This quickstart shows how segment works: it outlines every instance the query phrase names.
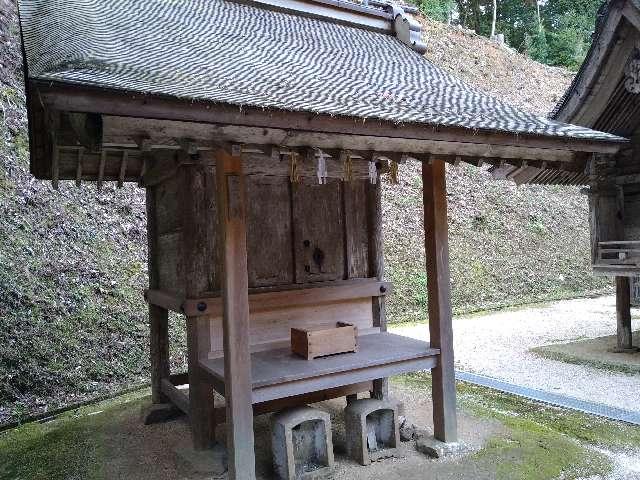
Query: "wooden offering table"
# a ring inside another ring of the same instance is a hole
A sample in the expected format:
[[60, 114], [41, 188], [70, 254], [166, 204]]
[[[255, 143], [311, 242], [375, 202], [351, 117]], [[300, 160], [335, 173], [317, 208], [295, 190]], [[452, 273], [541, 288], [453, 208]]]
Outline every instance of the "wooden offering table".
[[[306, 360], [292, 354], [290, 347], [253, 353], [251, 357], [252, 404], [257, 404], [274, 400], [352, 385], [400, 374], [422, 370], [429, 370], [436, 366], [439, 350], [430, 348], [428, 343], [389, 333], [374, 333], [359, 337], [359, 351], [310, 360]], [[225, 382], [223, 358], [209, 360], [201, 360], [200, 364], [211, 376], [216, 390], [223, 395]]]

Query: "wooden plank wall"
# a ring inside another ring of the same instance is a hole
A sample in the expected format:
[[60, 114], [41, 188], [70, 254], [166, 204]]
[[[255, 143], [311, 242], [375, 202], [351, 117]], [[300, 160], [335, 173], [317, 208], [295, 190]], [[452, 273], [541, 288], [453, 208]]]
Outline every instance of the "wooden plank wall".
[[[291, 183], [288, 177], [249, 175], [247, 179], [247, 235], [249, 288], [278, 287], [376, 276], [377, 272], [370, 273], [369, 246], [371, 225], [367, 218], [367, 180], [362, 179], [349, 182], [331, 179], [324, 186], [306, 178], [300, 183]], [[215, 167], [202, 166], [205, 198], [194, 199], [199, 206], [193, 217], [207, 225], [206, 244], [197, 244], [199, 269], [188, 267], [184, 252], [189, 239], [184, 235], [184, 203], [186, 199], [184, 173], [189, 167], [183, 167], [179, 173], [156, 187], [158, 273], [160, 289], [174, 294], [192, 296], [198, 287], [204, 292], [219, 291], [218, 273], [219, 263], [215, 183]], [[370, 298], [337, 302], [319, 306], [261, 312], [252, 316], [251, 342], [252, 350], [267, 348], [269, 343], [280, 344], [289, 339], [291, 326], [308, 327], [340, 320], [354, 322], [364, 333], [374, 325]], [[209, 318], [211, 325], [211, 356], [222, 355], [222, 318]], [[186, 278], [187, 267], [191, 277], [196, 270], [201, 279]]]
[[623, 206], [620, 202], [619, 194], [614, 186], [613, 188], [600, 188], [589, 196], [592, 261], [595, 263], [598, 257], [598, 243], [605, 241], [619, 241], [624, 239], [624, 229], [622, 220], [623, 216]]
[[628, 191], [625, 188], [624, 205], [624, 240], [631, 241], [636, 241], [640, 240], [640, 191]]

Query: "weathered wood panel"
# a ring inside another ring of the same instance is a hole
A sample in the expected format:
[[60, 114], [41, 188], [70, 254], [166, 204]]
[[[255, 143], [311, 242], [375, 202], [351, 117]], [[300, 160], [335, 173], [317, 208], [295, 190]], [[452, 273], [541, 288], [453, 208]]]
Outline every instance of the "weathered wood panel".
[[[292, 327], [303, 328], [312, 328], [318, 326], [334, 325], [338, 322], [349, 322], [358, 328], [359, 333], [370, 333], [373, 326], [371, 306], [371, 297], [366, 298], [307, 306], [282, 308], [257, 312], [250, 315], [250, 348], [252, 352], [261, 351], [266, 349], [277, 348], [288, 345], [290, 341], [290, 331]], [[211, 326], [211, 349], [210, 358], [218, 358], [223, 354], [222, 317], [212, 319]]]
[[[152, 388], [152, 399], [154, 403], [162, 403], [167, 400], [162, 388], [163, 380], [168, 379], [170, 374], [169, 359], [168, 313], [166, 309], [150, 303], [148, 307], [149, 311], [151, 376]], [[159, 260], [157, 242], [157, 213], [156, 190], [147, 188], [146, 195], [147, 219], [148, 262], [149, 289], [160, 287], [159, 268]]]
[[185, 282], [183, 258], [183, 237], [182, 232], [178, 232], [159, 235], [157, 241], [157, 254], [159, 259], [158, 268], [159, 289], [164, 291], [181, 295], [185, 294]]
[[162, 235], [166, 233], [173, 233], [181, 230], [182, 226], [183, 218], [181, 207], [183, 198], [182, 183], [180, 176], [178, 175], [154, 187], [156, 192], [155, 197], [157, 225], [157, 234]]
[[327, 185], [307, 184], [297, 184], [293, 186], [294, 240], [294, 246], [296, 262], [296, 283], [306, 283], [344, 279], [345, 273], [345, 263], [343, 205], [340, 181], [329, 181]]
[[640, 240], [640, 194], [634, 194], [632, 195], [625, 195], [624, 204], [624, 240], [631, 241]]
[[445, 164], [439, 160], [430, 165], [422, 163], [425, 242], [425, 252], [427, 271], [429, 326], [431, 347], [440, 349], [440, 356], [437, 366], [432, 369], [432, 382], [434, 436], [439, 440], [446, 442], [457, 442], [456, 398], [450, 282]]
[[[377, 184], [366, 183], [366, 205], [368, 245], [369, 276], [382, 281], [384, 274], [383, 236], [382, 227], [382, 186], [379, 181]], [[372, 299], [372, 309], [373, 325], [380, 328], [384, 333], [387, 330], [386, 319], [385, 297], [376, 297]], [[388, 383], [388, 379], [387, 378], [376, 379], [373, 383], [372, 397], [380, 399], [384, 399], [388, 397], [389, 392]]]
[[610, 241], [619, 241], [624, 239], [623, 208], [615, 188], [611, 189], [600, 188], [595, 193], [591, 194], [589, 199], [592, 255], [592, 261], [595, 263], [597, 259], [597, 249], [599, 242]]
[[[208, 222], [204, 220], [208, 205], [208, 195], [207, 190], [210, 186], [204, 169], [195, 165], [179, 169], [182, 182], [183, 199], [181, 203], [184, 222], [182, 241], [184, 273], [184, 285], [186, 296], [196, 296], [202, 291], [210, 287], [210, 264], [212, 260], [207, 257], [211, 252]], [[189, 413], [194, 444], [195, 449], [205, 449], [211, 446], [214, 441], [213, 416], [213, 387], [202, 373], [198, 362], [210, 349], [208, 333], [209, 327], [209, 317], [187, 318], [188, 375], [190, 388], [189, 395]]]
[[248, 264], [249, 286], [254, 287], [269, 286], [294, 283], [293, 246], [292, 241], [290, 183], [288, 178], [274, 177], [247, 177], [248, 227], [247, 239], [248, 247]]
[[367, 188], [368, 180], [358, 180], [343, 183], [344, 201], [344, 205], [346, 256], [346, 274], [347, 278], [364, 278], [369, 276], [369, 242], [367, 216]]
[[222, 266], [221, 277], [223, 304], [223, 330], [225, 393], [227, 412], [227, 448], [230, 480], [250, 480], [255, 478], [255, 465], [250, 355], [249, 346], [249, 312], [247, 262], [246, 187], [242, 169], [242, 160], [238, 157], [233, 157], [225, 151], [221, 150], [216, 153], [216, 169]]

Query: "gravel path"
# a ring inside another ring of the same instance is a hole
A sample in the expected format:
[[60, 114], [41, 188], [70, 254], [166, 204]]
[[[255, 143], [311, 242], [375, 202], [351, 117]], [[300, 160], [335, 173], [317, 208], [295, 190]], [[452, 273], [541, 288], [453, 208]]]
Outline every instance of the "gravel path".
[[[607, 371], [583, 365], [576, 365], [542, 358], [528, 351], [534, 347], [610, 335], [614, 335], [616, 330], [615, 296], [562, 301], [543, 306], [464, 317], [454, 318], [454, 343], [457, 369], [485, 375], [524, 386], [635, 411], [640, 411], [640, 376]], [[393, 327], [394, 333], [422, 339], [428, 339], [428, 327], [423, 325]], [[635, 309], [633, 321], [634, 332], [640, 328], [640, 320]]]

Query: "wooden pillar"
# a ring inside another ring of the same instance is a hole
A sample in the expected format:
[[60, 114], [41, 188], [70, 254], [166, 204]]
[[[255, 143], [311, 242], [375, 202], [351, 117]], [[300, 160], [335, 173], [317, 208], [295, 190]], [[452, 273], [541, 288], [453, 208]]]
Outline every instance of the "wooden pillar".
[[616, 279], [616, 299], [617, 321], [617, 349], [620, 351], [628, 351], [633, 349], [632, 340], [631, 311], [630, 282], [629, 277], [618, 276]]
[[[207, 234], [207, 230], [211, 221], [207, 216], [207, 187], [214, 188], [207, 184], [206, 174], [200, 164], [182, 167], [183, 183], [183, 237], [185, 293], [188, 298], [198, 298], [201, 293], [209, 289], [209, 271], [210, 260], [206, 258], [211, 240]], [[187, 337], [189, 392], [189, 415], [194, 446], [198, 450], [210, 448], [215, 440], [213, 386], [207, 382], [207, 377], [203, 372], [199, 364], [200, 358], [206, 357], [209, 352], [209, 317], [186, 317]]]
[[[152, 403], [166, 403], [167, 399], [161, 390], [162, 379], [168, 379], [170, 374], [169, 359], [168, 318], [168, 310], [149, 304], [150, 346], [151, 379], [152, 387]], [[154, 187], [146, 188], [147, 233], [148, 245], [148, 272], [150, 289], [159, 289], [159, 263], [157, 247], [156, 204]]]
[[436, 439], [446, 442], [457, 442], [456, 399], [452, 320], [450, 291], [450, 282], [445, 165], [443, 161], [436, 161], [430, 165], [423, 162], [422, 168], [426, 266], [427, 272], [429, 324], [431, 346], [441, 350], [437, 366], [432, 369], [434, 434]]
[[[367, 222], [369, 238], [369, 250], [368, 254], [369, 262], [369, 276], [382, 281], [384, 274], [383, 235], [382, 227], [381, 182], [379, 181], [375, 184], [367, 183]], [[382, 332], [387, 331], [385, 304], [385, 296], [377, 296], [372, 299], [373, 327], [379, 327]], [[388, 397], [388, 378], [383, 378], [374, 380], [371, 394], [372, 398], [376, 398], [381, 400]]]
[[223, 331], [225, 371], [225, 389], [227, 429], [227, 444], [229, 468], [229, 478], [237, 480], [255, 480], [255, 464], [250, 354], [249, 345], [249, 317], [246, 224], [246, 190], [241, 158], [232, 156], [222, 148], [216, 154], [216, 169], [222, 265]]

